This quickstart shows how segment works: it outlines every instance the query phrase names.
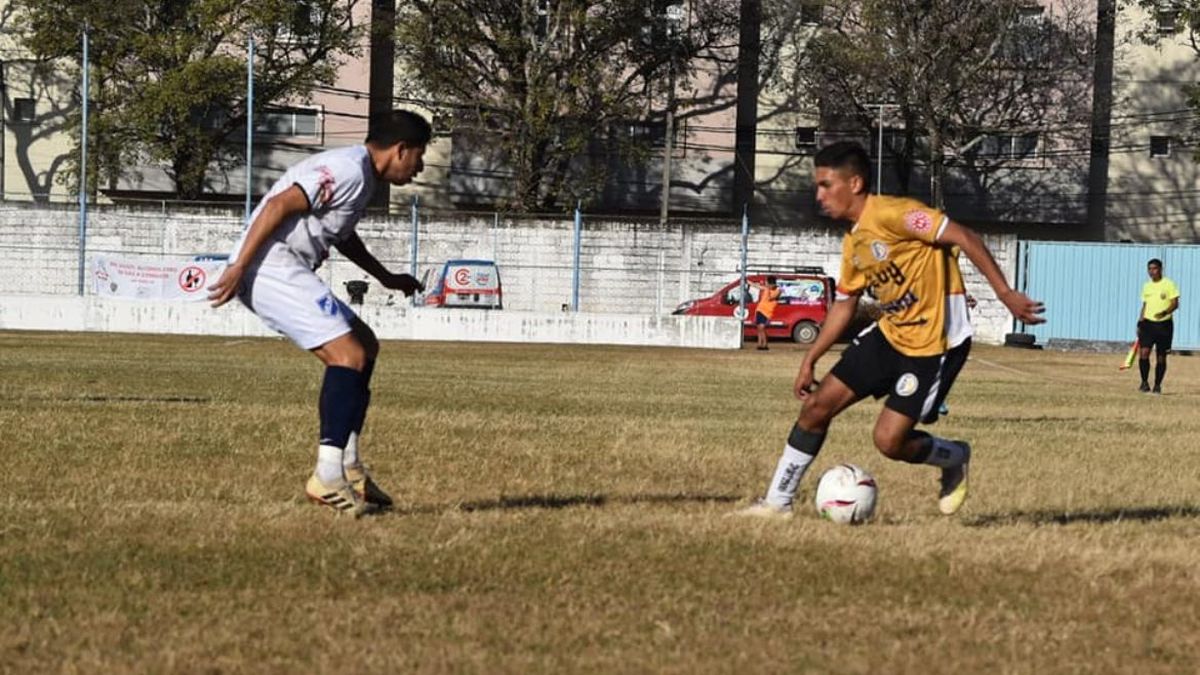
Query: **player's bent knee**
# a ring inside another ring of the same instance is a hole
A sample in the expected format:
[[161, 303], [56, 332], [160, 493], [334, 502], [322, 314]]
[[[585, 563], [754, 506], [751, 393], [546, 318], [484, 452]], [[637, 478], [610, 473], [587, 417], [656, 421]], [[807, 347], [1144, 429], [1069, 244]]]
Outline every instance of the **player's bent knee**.
[[876, 430], [873, 436], [874, 443], [877, 449], [884, 455], [890, 459], [896, 460], [900, 460], [904, 458], [904, 453], [905, 437], [896, 437], [896, 435], [878, 430]]
[[832, 419], [833, 415], [833, 408], [825, 402], [818, 400], [815, 396], [811, 396], [804, 401], [798, 420], [799, 424], [804, 428], [809, 429], [823, 429], [827, 427]]
[[323, 345], [313, 351], [327, 367], [337, 366], [356, 370], [361, 372], [365, 367], [367, 359], [367, 352], [357, 339], [350, 335], [346, 335]]

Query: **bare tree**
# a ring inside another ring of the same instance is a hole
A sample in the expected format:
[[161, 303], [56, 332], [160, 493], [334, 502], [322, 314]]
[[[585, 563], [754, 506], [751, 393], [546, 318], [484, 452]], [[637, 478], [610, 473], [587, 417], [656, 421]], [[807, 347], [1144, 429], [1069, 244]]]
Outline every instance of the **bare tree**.
[[831, 0], [826, 4], [822, 29], [808, 44], [797, 67], [802, 86], [819, 100], [823, 118], [834, 125], [852, 125], [868, 131], [875, 124], [876, 114], [870, 103], [892, 103], [905, 131], [902, 141], [889, 147], [900, 184], [908, 187], [914, 161], [928, 161], [931, 200], [943, 206], [945, 165], [1004, 160], [1005, 155], [982, 152], [984, 144], [1001, 132], [1019, 144], [1021, 134], [1086, 132], [1090, 100], [1090, 72], [1095, 20], [1080, 0], [1056, 3], [1053, 13], [1019, 0]]

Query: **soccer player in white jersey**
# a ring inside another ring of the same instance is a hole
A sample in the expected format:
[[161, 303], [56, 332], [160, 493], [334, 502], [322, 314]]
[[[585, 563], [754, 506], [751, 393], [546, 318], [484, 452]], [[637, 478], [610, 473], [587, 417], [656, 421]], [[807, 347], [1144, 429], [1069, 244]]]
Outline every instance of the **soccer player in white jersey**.
[[326, 367], [319, 401], [320, 435], [316, 468], [306, 485], [306, 495], [315, 503], [358, 516], [392, 506], [392, 499], [373, 481], [360, 460], [357, 446], [370, 398], [369, 383], [380, 346], [374, 334], [315, 273], [333, 247], [388, 288], [410, 295], [423, 289], [414, 276], [389, 272], [368, 250], [354, 230], [381, 180], [401, 187], [423, 170], [423, 154], [432, 134], [430, 124], [418, 114], [398, 109], [375, 119], [364, 144], [325, 151], [297, 163], [284, 174], [261, 200], [230, 256], [227, 268], [209, 291], [211, 304], [216, 308], [236, 297], [268, 325], [321, 360]]

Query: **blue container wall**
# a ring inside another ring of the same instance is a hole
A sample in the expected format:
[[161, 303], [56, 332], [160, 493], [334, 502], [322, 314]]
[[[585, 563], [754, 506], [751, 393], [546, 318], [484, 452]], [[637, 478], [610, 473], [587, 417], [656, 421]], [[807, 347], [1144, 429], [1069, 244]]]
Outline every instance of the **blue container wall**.
[[1017, 330], [1034, 334], [1041, 345], [1053, 338], [1131, 342], [1136, 336], [1136, 323], [1141, 306], [1141, 287], [1148, 279], [1145, 266], [1151, 258], [1160, 258], [1164, 264], [1164, 275], [1172, 279], [1180, 289], [1180, 308], [1175, 317], [1174, 347], [1181, 349], [1200, 349], [1200, 305], [1195, 300], [1200, 289], [1200, 246], [1047, 242], [1020, 242], [1021, 288], [1030, 296], [1045, 303], [1047, 323], [1034, 326], [1018, 325]]

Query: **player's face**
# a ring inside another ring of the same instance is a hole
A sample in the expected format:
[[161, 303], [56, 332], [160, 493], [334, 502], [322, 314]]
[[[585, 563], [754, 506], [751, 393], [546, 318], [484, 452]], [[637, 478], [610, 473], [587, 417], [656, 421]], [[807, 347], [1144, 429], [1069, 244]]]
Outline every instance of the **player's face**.
[[849, 219], [852, 207], [857, 200], [860, 187], [862, 182], [860, 178], [847, 172], [829, 167], [817, 167], [815, 171], [815, 179], [817, 187], [817, 200], [826, 216], [836, 219]]
[[1162, 276], [1162, 270], [1160, 266], [1151, 264], [1153, 265], [1148, 265], [1148, 273], [1151, 279], [1156, 282], [1160, 280]]
[[424, 169], [423, 161], [425, 146], [408, 146], [404, 144], [400, 144], [394, 147], [383, 177], [392, 184], [398, 186], [407, 184]]

